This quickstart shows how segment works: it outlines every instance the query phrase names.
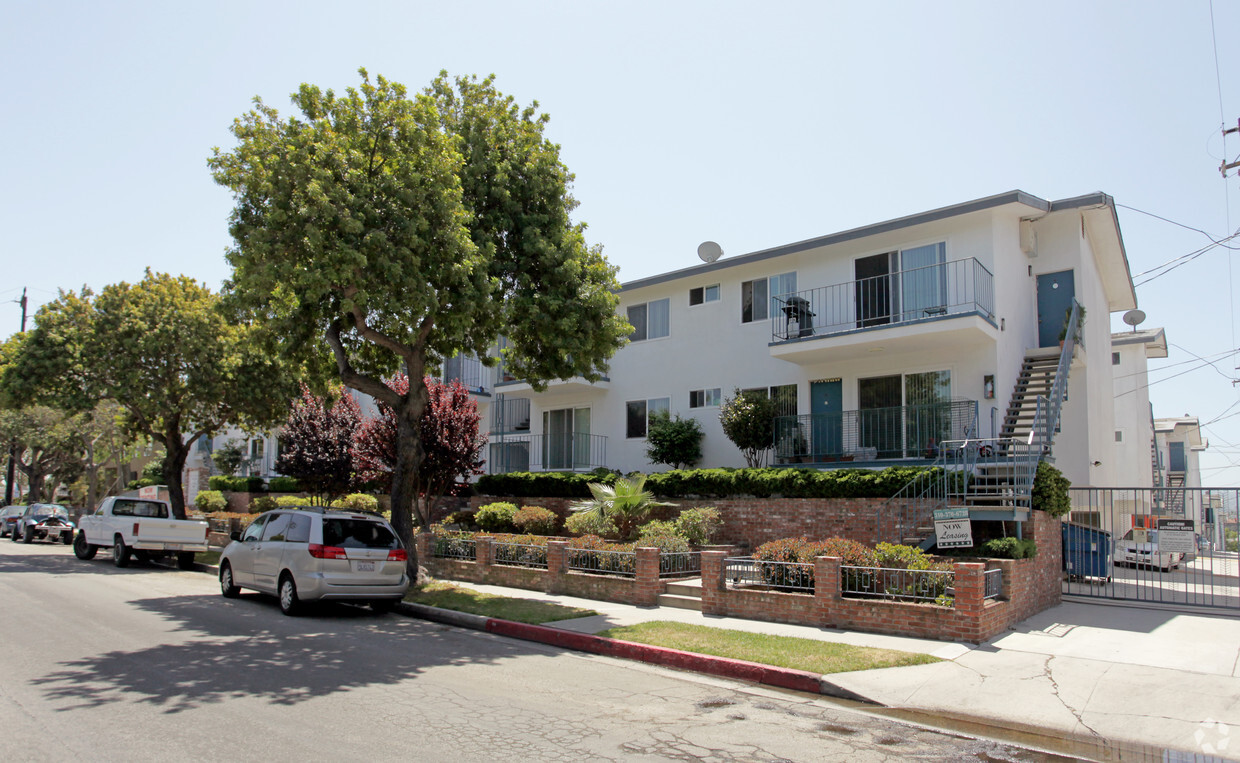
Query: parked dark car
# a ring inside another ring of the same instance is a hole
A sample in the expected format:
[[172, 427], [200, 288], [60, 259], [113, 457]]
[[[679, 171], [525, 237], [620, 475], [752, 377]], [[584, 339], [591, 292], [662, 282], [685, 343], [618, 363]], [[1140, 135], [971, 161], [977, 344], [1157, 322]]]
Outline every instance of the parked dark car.
[[20, 517], [25, 513], [26, 505], [9, 505], [0, 510], [0, 537], [11, 536], [14, 527]]
[[68, 545], [72, 544], [75, 527], [66, 508], [56, 504], [40, 504], [29, 505], [17, 522], [10, 537], [13, 542], [20, 540], [26, 544], [41, 539]]

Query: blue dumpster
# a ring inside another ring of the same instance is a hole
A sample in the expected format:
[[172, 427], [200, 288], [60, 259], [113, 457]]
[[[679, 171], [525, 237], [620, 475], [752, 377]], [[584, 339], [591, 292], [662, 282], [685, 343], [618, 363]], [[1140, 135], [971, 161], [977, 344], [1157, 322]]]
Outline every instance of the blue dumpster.
[[1100, 529], [1074, 523], [1064, 522], [1061, 527], [1063, 546], [1063, 569], [1070, 579], [1097, 578], [1110, 582], [1112, 577], [1111, 534]]

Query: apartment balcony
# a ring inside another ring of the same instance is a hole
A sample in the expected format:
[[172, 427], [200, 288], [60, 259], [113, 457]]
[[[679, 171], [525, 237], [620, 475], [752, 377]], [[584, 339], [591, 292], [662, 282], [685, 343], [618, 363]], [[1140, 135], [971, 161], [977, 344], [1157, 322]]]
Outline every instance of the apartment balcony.
[[494, 377], [494, 371], [486, 367], [475, 357], [467, 355], [458, 355], [444, 361], [443, 372], [439, 377], [442, 382], [447, 383], [453, 380], [458, 380], [471, 394], [489, 396], [492, 391], [492, 381]]
[[[584, 392], [599, 393], [607, 391], [610, 387], [610, 379], [606, 376], [601, 377], [597, 382], [591, 382], [583, 377], [578, 376], [565, 379], [555, 379], [546, 381], [546, 388], [539, 394], [552, 395], [563, 393], [580, 393]], [[532, 385], [524, 379], [518, 378], [508, 373], [502, 360], [495, 370], [495, 380], [494, 389], [496, 393], [515, 394], [531, 393], [535, 391]]]
[[606, 466], [607, 436], [579, 433], [564, 433], [560, 434], [492, 435], [489, 445], [486, 469], [488, 474], [501, 474], [513, 472], [567, 471], [584, 472]]
[[864, 409], [825, 414], [776, 417], [774, 450], [777, 463], [831, 464], [841, 462], [868, 462], [894, 460], [932, 460], [938, 456], [939, 444], [951, 440], [960, 440], [976, 436], [978, 405], [976, 401], [960, 399], [931, 404]]
[[870, 353], [945, 349], [965, 343], [997, 339], [998, 329], [995, 316], [993, 275], [976, 259], [958, 260], [782, 295], [772, 299], [770, 355], [799, 364], [863, 357]]

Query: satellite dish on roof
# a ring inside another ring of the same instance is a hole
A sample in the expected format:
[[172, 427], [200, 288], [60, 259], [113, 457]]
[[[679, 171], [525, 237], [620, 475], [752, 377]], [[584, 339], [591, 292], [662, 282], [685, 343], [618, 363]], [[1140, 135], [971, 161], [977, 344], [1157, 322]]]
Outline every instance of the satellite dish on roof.
[[1133, 326], [1134, 333], [1136, 330], [1136, 326], [1145, 321], [1146, 319], [1146, 314], [1141, 309], [1133, 309], [1126, 312], [1122, 317], [1122, 321], [1127, 324]]
[[719, 259], [723, 253], [722, 249], [716, 242], [710, 241], [705, 241], [698, 246], [697, 251], [699, 257], [706, 263], [712, 263]]

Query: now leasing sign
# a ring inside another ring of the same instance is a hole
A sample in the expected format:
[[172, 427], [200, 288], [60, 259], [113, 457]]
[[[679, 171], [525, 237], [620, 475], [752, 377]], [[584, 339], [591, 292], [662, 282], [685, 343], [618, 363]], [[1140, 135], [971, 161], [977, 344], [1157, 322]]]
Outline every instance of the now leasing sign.
[[973, 547], [973, 541], [968, 509], [964, 508], [940, 509], [934, 511], [934, 517], [937, 547], [942, 548]]

